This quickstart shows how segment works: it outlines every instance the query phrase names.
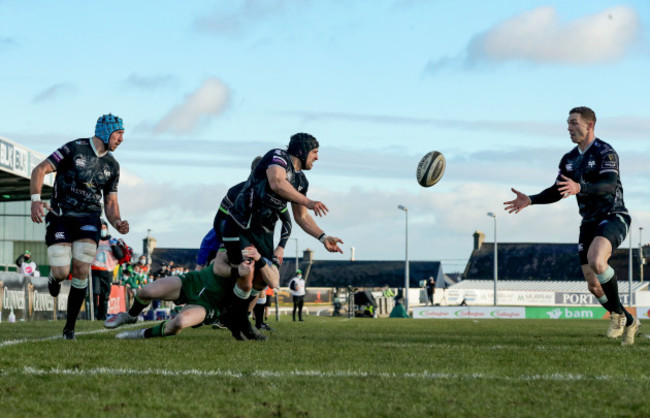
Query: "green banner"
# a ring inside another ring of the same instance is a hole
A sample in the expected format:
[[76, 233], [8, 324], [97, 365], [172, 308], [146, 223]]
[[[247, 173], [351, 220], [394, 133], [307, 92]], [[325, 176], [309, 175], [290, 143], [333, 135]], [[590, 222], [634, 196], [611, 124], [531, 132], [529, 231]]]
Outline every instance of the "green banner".
[[597, 319], [604, 318], [608, 311], [601, 307], [526, 307], [525, 319]]

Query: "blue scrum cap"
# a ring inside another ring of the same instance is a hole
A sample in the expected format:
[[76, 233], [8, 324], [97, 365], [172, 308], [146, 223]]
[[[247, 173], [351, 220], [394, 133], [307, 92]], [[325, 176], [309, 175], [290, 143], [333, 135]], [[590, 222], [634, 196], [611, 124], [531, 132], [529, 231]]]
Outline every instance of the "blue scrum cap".
[[120, 130], [124, 130], [124, 124], [122, 118], [109, 114], [107, 115], [102, 115], [97, 121], [95, 131], [95, 135], [102, 140], [105, 144], [109, 144], [109, 139], [111, 135], [114, 131]]

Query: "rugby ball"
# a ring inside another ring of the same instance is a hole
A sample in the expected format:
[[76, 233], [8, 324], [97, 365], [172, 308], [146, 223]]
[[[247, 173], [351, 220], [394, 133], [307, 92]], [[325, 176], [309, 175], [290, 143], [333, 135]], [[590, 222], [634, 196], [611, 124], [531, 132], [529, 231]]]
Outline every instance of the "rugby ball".
[[440, 181], [445, 171], [446, 163], [444, 156], [439, 151], [431, 151], [421, 159], [418, 165], [416, 175], [418, 183], [424, 187], [431, 187]]

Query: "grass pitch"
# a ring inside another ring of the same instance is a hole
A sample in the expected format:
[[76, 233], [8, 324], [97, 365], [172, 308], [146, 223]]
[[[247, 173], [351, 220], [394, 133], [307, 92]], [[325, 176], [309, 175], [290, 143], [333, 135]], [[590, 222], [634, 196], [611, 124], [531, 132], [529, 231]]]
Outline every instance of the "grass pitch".
[[113, 338], [119, 330], [105, 331], [99, 322], [78, 321], [76, 342], [59, 339], [64, 322], [0, 323], [0, 414], [4, 417], [45, 416], [49, 417], [130, 416], [309, 416], [320, 417], [343, 416], [403, 417], [424, 416], [650, 416], [650, 402], [646, 399], [650, 389], [650, 340], [641, 334], [632, 348], [605, 337], [606, 320], [475, 320], [351, 319], [307, 317], [305, 322], [292, 322], [286, 317], [268, 322], [276, 329], [267, 342], [237, 342], [225, 331], [207, 327], [186, 330], [177, 337], [124, 341]]

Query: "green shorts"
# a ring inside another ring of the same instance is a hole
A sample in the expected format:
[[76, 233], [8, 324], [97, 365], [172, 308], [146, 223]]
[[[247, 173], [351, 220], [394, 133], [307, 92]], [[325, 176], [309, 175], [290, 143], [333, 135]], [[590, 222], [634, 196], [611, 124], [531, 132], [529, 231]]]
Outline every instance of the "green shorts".
[[212, 271], [212, 265], [209, 266], [200, 271], [193, 271], [179, 276], [182, 282], [182, 286], [179, 298], [173, 303], [180, 304], [190, 304], [202, 306], [206, 311], [206, 317], [202, 323], [211, 324], [219, 317], [220, 311], [224, 308], [227, 298], [232, 291], [234, 284], [234, 280], [214, 275]]

